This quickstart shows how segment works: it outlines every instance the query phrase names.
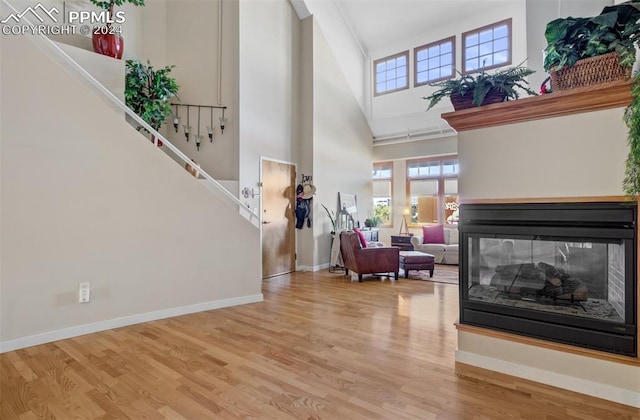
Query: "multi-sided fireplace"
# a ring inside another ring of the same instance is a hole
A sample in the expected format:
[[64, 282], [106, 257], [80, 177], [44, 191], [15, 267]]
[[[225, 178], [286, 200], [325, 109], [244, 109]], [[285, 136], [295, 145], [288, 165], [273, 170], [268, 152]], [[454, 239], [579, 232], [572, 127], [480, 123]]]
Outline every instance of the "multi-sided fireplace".
[[462, 204], [460, 208], [460, 323], [488, 328], [622, 355], [637, 356], [637, 283], [636, 279], [637, 207], [628, 203], [592, 203], [514, 204]]

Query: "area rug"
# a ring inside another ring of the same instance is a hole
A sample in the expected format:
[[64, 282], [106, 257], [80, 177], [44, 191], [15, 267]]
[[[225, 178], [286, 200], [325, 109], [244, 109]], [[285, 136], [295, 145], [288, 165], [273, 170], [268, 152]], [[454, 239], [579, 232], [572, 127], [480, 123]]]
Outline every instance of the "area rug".
[[[427, 281], [450, 284], [458, 284], [459, 275], [458, 274], [458, 266], [452, 265], [440, 265], [436, 264], [434, 269], [433, 278], [429, 277], [429, 270], [423, 270], [418, 271], [414, 270], [410, 270], [408, 279]], [[404, 279], [404, 272], [401, 268], [400, 273], [400, 280]]]

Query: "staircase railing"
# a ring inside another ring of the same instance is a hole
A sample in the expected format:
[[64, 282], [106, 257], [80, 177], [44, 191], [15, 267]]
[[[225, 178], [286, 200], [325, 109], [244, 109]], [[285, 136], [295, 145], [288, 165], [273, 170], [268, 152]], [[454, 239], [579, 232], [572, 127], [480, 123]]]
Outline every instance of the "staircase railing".
[[[37, 45], [54, 60], [79, 76], [81, 81], [95, 89], [105, 101], [115, 109], [121, 111], [139, 126], [145, 129], [153, 136], [155, 146], [161, 140], [165, 147], [186, 164], [194, 165], [192, 160], [183, 153], [161, 134], [142, 119], [88, 72], [53, 41], [43, 34], [26, 33], [22, 35], [0, 35], [1, 36], [26, 36]], [[260, 227], [260, 217], [249, 209], [237, 198], [203, 169], [196, 167], [197, 171], [215, 190], [221, 194], [227, 204], [237, 209], [239, 213], [256, 227]], [[13, 7], [7, 0], [0, 0], [9, 10], [17, 16], [20, 12]], [[25, 16], [20, 16], [21, 25], [36, 26]], [[156, 147], [161, 150], [168, 154], [167, 150]], [[0, 16], [4, 17], [5, 13]]]

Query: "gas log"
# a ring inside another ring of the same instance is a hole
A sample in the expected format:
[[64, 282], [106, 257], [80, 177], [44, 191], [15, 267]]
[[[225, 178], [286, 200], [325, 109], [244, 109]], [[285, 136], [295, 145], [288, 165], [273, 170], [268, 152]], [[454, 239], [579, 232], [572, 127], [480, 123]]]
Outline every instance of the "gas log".
[[540, 261], [537, 265], [532, 263], [523, 264], [501, 265], [496, 267], [494, 276], [492, 277], [491, 284], [498, 287], [511, 294], [531, 294], [535, 293], [536, 297], [547, 297], [556, 300], [586, 301], [588, 297], [588, 290], [586, 285], [578, 279], [552, 265]]

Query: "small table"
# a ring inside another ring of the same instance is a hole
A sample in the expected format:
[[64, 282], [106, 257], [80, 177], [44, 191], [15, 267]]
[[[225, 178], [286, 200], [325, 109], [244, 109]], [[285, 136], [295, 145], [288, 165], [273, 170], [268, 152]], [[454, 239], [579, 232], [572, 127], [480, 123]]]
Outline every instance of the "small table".
[[405, 235], [391, 235], [391, 246], [399, 247], [401, 251], [413, 251], [414, 249], [413, 245], [411, 243], [411, 236]]
[[435, 259], [434, 255], [416, 251], [399, 251], [399, 267], [403, 269], [404, 271], [405, 278], [408, 278], [408, 274], [409, 270], [429, 270], [429, 276], [433, 277], [435, 263]]

